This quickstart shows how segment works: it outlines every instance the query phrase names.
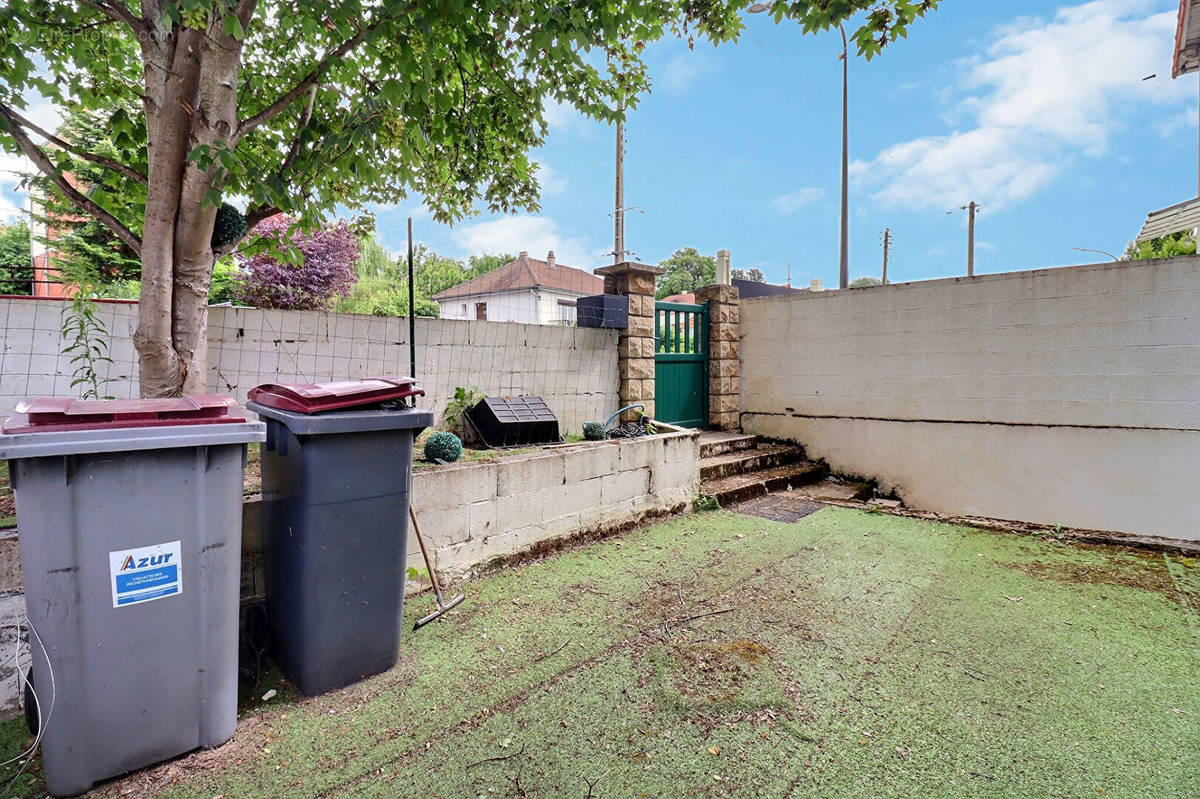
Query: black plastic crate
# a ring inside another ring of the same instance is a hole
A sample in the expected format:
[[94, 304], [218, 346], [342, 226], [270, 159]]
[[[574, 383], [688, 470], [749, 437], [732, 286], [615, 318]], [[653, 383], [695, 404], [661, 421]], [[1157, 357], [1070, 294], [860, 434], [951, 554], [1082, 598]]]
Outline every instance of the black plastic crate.
[[628, 315], [628, 297], [621, 295], [602, 294], [577, 298], [576, 304], [577, 325], [583, 327], [624, 329], [627, 325]]
[[486, 444], [492, 447], [512, 447], [560, 441], [559, 422], [544, 400], [538, 396], [519, 396], [515, 397], [487, 397], [467, 411], [468, 418]]

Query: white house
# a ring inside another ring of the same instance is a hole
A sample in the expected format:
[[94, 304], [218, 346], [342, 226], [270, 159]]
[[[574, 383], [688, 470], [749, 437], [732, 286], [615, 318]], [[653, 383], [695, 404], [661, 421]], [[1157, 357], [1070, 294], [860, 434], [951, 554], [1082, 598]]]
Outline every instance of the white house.
[[575, 301], [580, 297], [603, 293], [603, 280], [581, 269], [556, 263], [554, 252], [549, 252], [546, 260], [533, 259], [523, 250], [515, 260], [497, 269], [436, 294], [432, 299], [439, 303], [441, 317], [451, 319], [471, 319], [540, 324], [574, 324], [576, 317]]

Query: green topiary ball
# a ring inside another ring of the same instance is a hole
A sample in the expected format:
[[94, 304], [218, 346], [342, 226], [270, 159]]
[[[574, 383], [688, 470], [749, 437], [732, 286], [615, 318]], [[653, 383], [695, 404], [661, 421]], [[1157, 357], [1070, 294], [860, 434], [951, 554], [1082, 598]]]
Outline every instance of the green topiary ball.
[[213, 248], [219, 250], [240, 239], [245, 233], [247, 225], [247, 220], [236, 207], [224, 202], [217, 211], [214, 227], [210, 243]]
[[583, 422], [583, 436], [585, 440], [591, 441], [604, 440], [607, 436], [604, 426], [596, 422]]
[[462, 455], [463, 447], [461, 440], [453, 433], [443, 431], [432, 434], [424, 445], [424, 456], [429, 461], [435, 462], [440, 461], [448, 463], [455, 461]]

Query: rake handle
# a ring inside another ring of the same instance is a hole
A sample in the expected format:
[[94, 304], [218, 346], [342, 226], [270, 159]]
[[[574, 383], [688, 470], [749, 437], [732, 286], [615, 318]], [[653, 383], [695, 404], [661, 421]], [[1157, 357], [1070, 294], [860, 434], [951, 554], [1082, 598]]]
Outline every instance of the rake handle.
[[408, 510], [410, 519], [420, 547], [439, 606], [442, 604], [442, 591], [437, 576], [430, 559], [417, 519], [415, 512], [410, 501]]

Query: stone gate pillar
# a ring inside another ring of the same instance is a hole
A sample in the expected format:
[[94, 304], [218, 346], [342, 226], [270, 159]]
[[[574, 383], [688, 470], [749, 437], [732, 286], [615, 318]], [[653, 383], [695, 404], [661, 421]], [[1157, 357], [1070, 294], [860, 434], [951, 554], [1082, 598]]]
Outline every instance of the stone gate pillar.
[[622, 406], [637, 403], [645, 404], [645, 413], [652, 418], [655, 412], [655, 343], [654, 338], [655, 278], [665, 272], [664, 268], [631, 262], [624, 262], [594, 270], [595, 274], [604, 277], [604, 293], [626, 296], [628, 300], [628, 319], [626, 329], [619, 335], [619, 370], [620, 382], [619, 395]]
[[[736, 431], [740, 429], [740, 304], [738, 288], [728, 285], [718, 284], [698, 288], [695, 293], [697, 303], [709, 302], [709, 424], [713, 429]], [[728, 275], [729, 251], [720, 251], [717, 257], [725, 263], [724, 275]]]

